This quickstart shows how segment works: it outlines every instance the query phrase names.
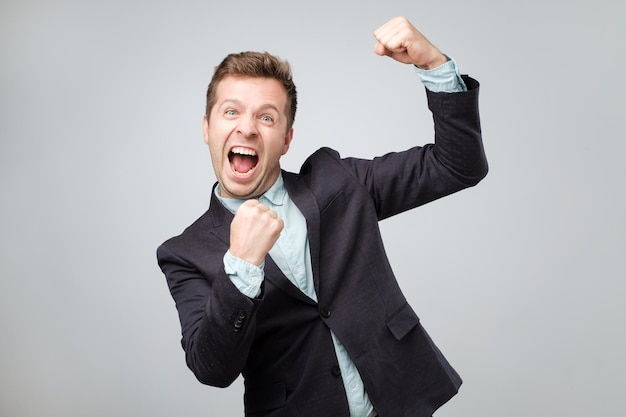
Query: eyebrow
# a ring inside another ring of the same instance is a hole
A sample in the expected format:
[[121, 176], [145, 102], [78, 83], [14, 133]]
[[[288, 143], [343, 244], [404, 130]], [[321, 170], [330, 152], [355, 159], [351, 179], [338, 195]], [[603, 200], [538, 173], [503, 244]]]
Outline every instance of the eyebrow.
[[[227, 99], [225, 100], [219, 104], [219, 108], [223, 107], [228, 104], [241, 105], [243, 104], [243, 102], [237, 99]], [[279, 110], [274, 104], [270, 103], [265, 103], [260, 106], [256, 111], [260, 110], [271, 109], [275, 111], [280, 114]]]

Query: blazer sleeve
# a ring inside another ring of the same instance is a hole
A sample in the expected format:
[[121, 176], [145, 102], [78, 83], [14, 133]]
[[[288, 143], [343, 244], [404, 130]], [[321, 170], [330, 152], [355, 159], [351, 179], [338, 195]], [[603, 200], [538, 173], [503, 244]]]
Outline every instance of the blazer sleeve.
[[474, 186], [486, 176], [488, 167], [483, 145], [478, 104], [479, 82], [469, 77], [463, 76], [469, 91], [454, 93], [434, 93], [427, 90], [428, 106], [433, 115], [434, 127], [434, 142], [423, 146], [417, 146], [402, 152], [392, 152], [372, 160], [346, 158], [342, 161], [346, 166], [368, 190], [373, 199], [379, 219], [383, 219], [469, 187]]
[[[187, 364], [199, 381], [205, 384], [220, 387], [229, 386], [239, 375], [244, 367], [255, 332], [255, 323], [254, 314], [261, 300], [248, 298], [237, 289], [226, 274], [219, 253], [212, 254], [206, 247], [202, 258], [195, 257], [195, 247], [203, 247], [192, 242], [181, 243], [182, 238], [174, 238], [160, 246], [157, 250], [158, 263], [166, 278], [168, 286], [177, 308], [181, 325], [182, 337], [181, 341]], [[214, 269], [205, 267], [205, 265], [215, 265]]]

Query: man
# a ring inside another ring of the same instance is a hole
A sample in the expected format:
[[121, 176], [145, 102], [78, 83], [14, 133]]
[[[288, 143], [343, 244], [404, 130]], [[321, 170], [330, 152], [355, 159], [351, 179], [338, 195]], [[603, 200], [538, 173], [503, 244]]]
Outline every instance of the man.
[[377, 221], [473, 185], [488, 173], [482, 145], [478, 112], [478, 82], [458, 75], [455, 62], [441, 53], [405, 17], [394, 18], [375, 31], [375, 53], [415, 67], [427, 90], [428, 103], [435, 120], [435, 143], [369, 160], [342, 158], [332, 149], [322, 148], [309, 157], [298, 174], [281, 171], [280, 160], [292, 142], [296, 105], [296, 91], [288, 64], [268, 54], [249, 52], [229, 55], [216, 69], [208, 89], [204, 133], [218, 182], [213, 189], [209, 210], [178, 236], [159, 246], [157, 257], [179, 312], [187, 364], [202, 383], [225, 388], [242, 373], [245, 385], [245, 412], [247, 416], [296, 416], [371, 417], [429, 416], [456, 393], [462, 381], [429, 337], [400, 290], [386, 257]]

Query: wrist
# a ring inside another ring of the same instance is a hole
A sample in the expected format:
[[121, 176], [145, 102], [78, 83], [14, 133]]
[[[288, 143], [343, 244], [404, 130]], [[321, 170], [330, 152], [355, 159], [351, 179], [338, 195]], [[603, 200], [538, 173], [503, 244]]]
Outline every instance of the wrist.
[[427, 61], [414, 64], [417, 68], [424, 70], [431, 70], [436, 68], [444, 64], [449, 60], [447, 56], [437, 50], [433, 57]]

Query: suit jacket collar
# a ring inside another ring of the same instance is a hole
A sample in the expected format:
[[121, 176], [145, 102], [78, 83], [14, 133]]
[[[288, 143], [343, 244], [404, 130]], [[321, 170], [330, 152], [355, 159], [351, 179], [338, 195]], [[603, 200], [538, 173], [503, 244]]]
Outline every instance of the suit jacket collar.
[[218, 183], [215, 183], [211, 191], [210, 205], [207, 214], [209, 222], [210, 233], [214, 235], [228, 246], [230, 245], [230, 225], [233, 219], [234, 215], [226, 209], [216, 196], [215, 193]]

